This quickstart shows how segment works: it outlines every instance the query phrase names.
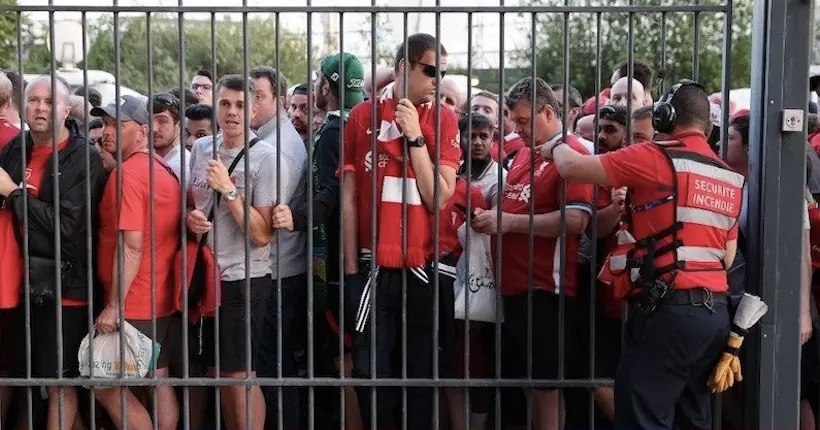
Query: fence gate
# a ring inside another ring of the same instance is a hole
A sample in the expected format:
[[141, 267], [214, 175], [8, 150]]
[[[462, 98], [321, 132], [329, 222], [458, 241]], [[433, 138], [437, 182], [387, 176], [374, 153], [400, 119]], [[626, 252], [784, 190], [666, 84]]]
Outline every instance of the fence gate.
[[[487, 241], [467, 234], [465, 260], [489, 262], [482, 274], [473, 267], [467, 288], [491, 288], [489, 322], [450, 323], [452, 308], [475, 309], [446, 299], [459, 269], [439, 222], [426, 231], [414, 212], [424, 201], [398, 164], [397, 211], [385, 216], [385, 184], [379, 197], [357, 182], [359, 198], [343, 199], [355, 134], [346, 128], [367, 129], [366, 167], [384, 169], [392, 160], [376, 136], [392, 137], [390, 121], [377, 123], [382, 87], [392, 80], [394, 94], [421, 94], [424, 77], [394, 66], [394, 57], [407, 59], [435, 81], [435, 95], [459, 115], [478, 110], [494, 120], [484, 125], [468, 119], [460, 132], [468, 137], [464, 159], [468, 187], [481, 180], [496, 184], [487, 208], [502, 204], [504, 173], [478, 180], [483, 164], [471, 155], [472, 142], [487, 128], [503, 142], [515, 126], [522, 135], [535, 135], [536, 125], [505, 121], [504, 104], [516, 80], [541, 77], [558, 91], [563, 133], [581, 133], [577, 116], [593, 115], [593, 143], [601, 137], [600, 113], [615, 65], [623, 61], [627, 77], [627, 141], [633, 137], [632, 114], [644, 100], [632, 97], [647, 64], [655, 75], [647, 89], [656, 99], [680, 78], [695, 78], [724, 101], [715, 123], [728, 125], [736, 89], [750, 87], [747, 272], [748, 290], [761, 295], [771, 309], [744, 347], [745, 383], [726, 395], [713, 397], [714, 428], [798, 429], [800, 341], [801, 229], [806, 131], [789, 131], [787, 118], [805, 115], [813, 5], [810, 0], [647, 1], [534, 0], [525, 5], [458, 1], [398, 7], [310, 1], [305, 6], [239, 5], [142, 5], [114, 0], [114, 5], [13, 4], [0, 6], [3, 64], [8, 72], [11, 100], [3, 119], [25, 125], [34, 147], [0, 153], [0, 166], [34, 195], [15, 208], [12, 190], [0, 215], [0, 341], [0, 428], [79, 428], [152, 427], [360, 428], [395, 413], [397, 427], [413, 429], [428, 421], [436, 428], [531, 428], [534, 416], [532, 387], [559, 387], [558, 421], [568, 428], [606, 428], [611, 408], [612, 372], [602, 375], [601, 360], [615, 360], [599, 344], [618, 327], [601, 325], [602, 297], [595, 281], [602, 256], [594, 240], [581, 263], [567, 244], [568, 189], [560, 187], [561, 226], [552, 274], [557, 284], [557, 336], [544, 336], [540, 324], [551, 316], [532, 312], [544, 250], [534, 224], [536, 187], [520, 190], [530, 230], [523, 242], [492, 231]], [[442, 260], [426, 269], [402, 271], [394, 280], [373, 269], [384, 244], [395, 235], [401, 262], [427, 236]], [[351, 201], [371, 211], [371, 222], [351, 225], [379, 236], [373, 252], [361, 253], [360, 276], [349, 276], [344, 258]], [[204, 215], [218, 200], [209, 233], [216, 265], [196, 264], [197, 240], [190, 218]], [[447, 165], [452, 115], [431, 112], [437, 150], [431, 161], [436, 175]], [[522, 316], [500, 301], [503, 278], [527, 284]], [[346, 122], [345, 98], [360, 98], [362, 90], [372, 101], [367, 124]], [[420, 31], [440, 41], [431, 62], [401, 43]], [[214, 279], [221, 279], [221, 306], [202, 319], [199, 301], [186, 300], [198, 284], [206, 301], [215, 290]], [[341, 129], [333, 155], [313, 144], [333, 120]], [[576, 348], [574, 355], [557, 354], [557, 379], [539, 376], [539, 358]], [[505, 309], [505, 323], [522, 319], [521, 355], [500, 320]], [[238, 157], [239, 179], [207, 164], [217, 151], [226, 165]], [[256, 104], [223, 97], [224, 88], [240, 93], [254, 83]], [[440, 199], [444, 183], [433, 184], [434, 219], [452, 207]], [[140, 172], [134, 167], [143, 142], [149, 157], [165, 159]], [[113, 346], [135, 366], [103, 359]], [[352, 52], [361, 62], [327, 62], [326, 57]], [[86, 135], [88, 144], [69, 156], [74, 134]], [[275, 229], [269, 225], [283, 214], [291, 214], [292, 226]], [[467, 190], [466, 222], [475, 221], [474, 198]], [[189, 153], [160, 143], [182, 144], [203, 138]], [[69, 98], [69, 92], [92, 102], [96, 92], [103, 109]], [[70, 105], [79, 129], [62, 127]], [[728, 154], [728, 127], [721, 127], [720, 150]], [[579, 283], [577, 299], [566, 281], [570, 270]], [[126, 319], [144, 334], [130, 339]], [[270, 143], [255, 143], [248, 127]], [[134, 371], [162, 368], [139, 379]], [[449, 59], [447, 81], [438, 61]], [[599, 210], [592, 208], [590, 225], [597, 225]], [[108, 122], [93, 124], [94, 115], [103, 113]], [[122, 338], [105, 333], [118, 325]], [[414, 184], [434, 180], [410, 175]], [[293, 139], [307, 142], [301, 153]], [[91, 348], [78, 344], [88, 334]], [[323, 116], [326, 128], [312, 127]], [[337, 336], [340, 321], [348, 335]], [[239, 83], [221, 77], [238, 74]], [[36, 149], [45, 141], [48, 155]]]

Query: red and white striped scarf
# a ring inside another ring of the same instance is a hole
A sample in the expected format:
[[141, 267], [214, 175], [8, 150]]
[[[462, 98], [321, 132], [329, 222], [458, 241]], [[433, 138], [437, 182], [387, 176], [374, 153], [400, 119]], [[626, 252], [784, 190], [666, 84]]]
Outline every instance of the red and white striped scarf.
[[[395, 108], [393, 102], [393, 88], [387, 88], [379, 100], [378, 118], [380, 125], [377, 138], [377, 149], [379, 154], [384, 154], [389, 156], [385, 163], [374, 163], [379, 191], [378, 217], [377, 264], [389, 268], [411, 268], [424, 266], [427, 262], [430, 237], [432, 216], [424, 205], [416, 183], [416, 177], [410, 160], [404, 158], [404, 145], [401, 132], [395, 122]], [[429, 103], [418, 107], [420, 124], [424, 124], [433, 112]], [[402, 221], [403, 183], [404, 185], [404, 196], [407, 206], [406, 232], [402, 228]], [[402, 234], [407, 234], [407, 249], [402, 260]], [[405, 178], [404, 173], [405, 160], [407, 166]]]

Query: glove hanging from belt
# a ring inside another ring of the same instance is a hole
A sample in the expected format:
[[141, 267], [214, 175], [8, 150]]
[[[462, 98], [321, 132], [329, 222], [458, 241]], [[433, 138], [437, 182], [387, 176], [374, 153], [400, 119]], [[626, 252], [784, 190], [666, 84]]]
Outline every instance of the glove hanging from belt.
[[737, 310], [725, 348], [707, 383], [711, 393], [721, 393], [733, 386], [735, 382], [742, 381], [741, 365], [737, 354], [749, 329], [757, 323], [768, 310], [767, 306], [759, 297], [748, 294], [744, 294]]

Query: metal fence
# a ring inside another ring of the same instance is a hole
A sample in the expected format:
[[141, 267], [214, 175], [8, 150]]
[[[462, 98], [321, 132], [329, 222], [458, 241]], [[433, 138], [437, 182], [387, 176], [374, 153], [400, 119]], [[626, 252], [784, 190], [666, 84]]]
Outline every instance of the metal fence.
[[[748, 249], [748, 290], [759, 294], [770, 305], [770, 311], [755, 334], [748, 337], [745, 360], [748, 366], [746, 373], [744, 415], [746, 428], [776, 429], [787, 428], [798, 428], [798, 414], [800, 374], [799, 320], [792, 317], [799, 313], [800, 257], [799, 248], [793, 244], [801, 243], [800, 220], [800, 204], [805, 176], [805, 132], [786, 132], [783, 125], [783, 109], [804, 109], [807, 101], [808, 64], [810, 45], [812, 2], [805, 0], [755, 0], [753, 33], [750, 153], [749, 197], [750, 229]], [[431, 388], [434, 397], [432, 422], [436, 428], [445, 427], [441, 413], [440, 400], [444, 398], [444, 389], [454, 387], [463, 388], [468, 411], [471, 395], [467, 388], [489, 390], [492, 406], [490, 413], [494, 421], [494, 428], [503, 428], [510, 415], [524, 414], [526, 419], [518, 420], [530, 424], [533, 412], [528, 401], [526, 410], [518, 411], [502, 406], [502, 399], [514, 388], [557, 387], [562, 396], [581, 393], [582, 414], [595, 414], [595, 403], [590, 388], [612, 386], [611, 379], [594, 378], [595, 360], [594, 348], [584, 366], [590, 375], [584, 378], [568, 378], [567, 366], [579, 363], [567, 363], [560, 357], [558, 380], [535, 379], [532, 375], [532, 362], [519, 363], [523, 370], [521, 377], [504, 376], [502, 351], [503, 336], [500, 322], [494, 325], [494, 355], [491, 359], [494, 368], [483, 378], [454, 378], [441, 370], [441, 358], [436, 347], [431, 357], [432, 373], [429, 377], [419, 378], [408, 374], [407, 343], [407, 301], [412, 299], [408, 293], [408, 278], [413, 274], [406, 271], [402, 274], [401, 315], [399, 322], [403, 354], [400, 369], [391, 377], [333, 374], [321, 374], [316, 370], [317, 354], [321, 354], [313, 340], [316, 336], [321, 315], [315, 310], [317, 285], [312, 276], [306, 276], [306, 301], [303, 313], [297, 315], [305, 325], [306, 343], [304, 347], [305, 375], [284, 375], [282, 368], [283, 356], [292, 351], [282, 351], [282, 313], [294, 305], [283, 300], [283, 279], [279, 276], [270, 286], [275, 304], [275, 313], [269, 317], [278, 318], [276, 374], [264, 377], [249, 373], [235, 377], [194, 375], [187, 359], [191, 353], [188, 338], [197, 335], [193, 326], [180, 321], [182, 367], [178, 376], [125, 379], [50, 377], [34, 375], [32, 369], [32, 353], [41, 339], [33, 338], [31, 333], [33, 309], [39, 305], [32, 300], [28, 232], [32, 221], [28, 215], [32, 209], [30, 203], [24, 203], [22, 246], [25, 266], [22, 298], [19, 305], [24, 311], [24, 326], [15, 326], [14, 330], [25, 332], [23, 343], [14, 347], [24, 349], [26, 360], [25, 372], [19, 377], [7, 377], [0, 379], [0, 386], [15, 387], [25, 406], [16, 410], [16, 416], [25, 419], [31, 428], [38, 427], [38, 399], [42, 400], [42, 392], [37, 387], [101, 387], [120, 386], [143, 387], [179, 386], [181, 394], [179, 427], [191, 428], [191, 390], [198, 387], [218, 387], [243, 386], [247, 401], [239, 404], [244, 405], [245, 423], [253, 423], [251, 408], [251, 387], [255, 385], [275, 387], [279, 426], [283, 424], [283, 413], [287, 415], [287, 393], [283, 396], [283, 389], [297, 387], [307, 405], [303, 428], [317, 428], [316, 414], [327, 408], [344, 411], [346, 399], [343, 387], [370, 387], [370, 396], [361, 398], [375, 403], [381, 398], [377, 394], [377, 388], [390, 387], [401, 390], [401, 421], [404, 428], [411, 427], [408, 423], [408, 402], [412, 402], [412, 389]], [[535, 34], [537, 17], [551, 15], [562, 16], [566, 23], [572, 14], [588, 14], [594, 18], [588, 24], [595, 27], [597, 54], [601, 55], [602, 16], [609, 14], [626, 14], [628, 18], [628, 45], [624, 49], [623, 55], [629, 62], [629, 74], [633, 72], [635, 38], [644, 36], [635, 33], [634, 17], [641, 14], [660, 14], [663, 20], [662, 29], [666, 27], [667, 15], [675, 13], [689, 13], [694, 15], [694, 50], [692, 78], [698, 79], [699, 70], [700, 35], [699, 20], [704, 14], [720, 15], [724, 22], [722, 80], [722, 100], [729, 100], [729, 91], [732, 87], [732, 40], [733, 6], [731, 1], [725, 4], [706, 4], [658, 6], [639, 5], [633, 0], [627, 5], [581, 5], [568, 1], [564, 5], [503, 6], [425, 6], [409, 8], [386, 6], [351, 6], [346, 5], [293, 7], [219, 6], [206, 8], [182, 5], [154, 7], [132, 6], [66, 6], [50, 4], [46, 6], [0, 6], [0, 13], [16, 14], [17, 48], [23, 46], [22, 31], [25, 12], [48, 12], [50, 28], [54, 26], [55, 15], [64, 12], [81, 12], [84, 28], [88, 23], [87, 14], [98, 12], [113, 14], [114, 26], [113, 38], [114, 42], [113, 75], [121, 80], [120, 14], [135, 13], [145, 15], [147, 27], [145, 45], [152, 46], [151, 18], [157, 14], [177, 14], [179, 28], [185, 27], [184, 13], [203, 12], [211, 14], [212, 39], [201, 43], [210, 44], [212, 56], [211, 70], [216, 71], [224, 66], [217, 63], [216, 22], [218, 13], [231, 13], [242, 14], [243, 37], [233, 48], [243, 50], [242, 74], [247, 77], [250, 70], [258, 64], [249, 64], [248, 16], [252, 14], [269, 14], [275, 23], [276, 35], [275, 44], [279, 45], [280, 14], [287, 13], [329, 13], [338, 15], [340, 25], [345, 25], [345, 14], [366, 13], [372, 17], [371, 34], [376, 35], [377, 15], [385, 13], [430, 13], [435, 15], [437, 37], [446, 47], [450, 29], [440, 21], [443, 13], [465, 14], [470, 23], [474, 14], [483, 13], [498, 14], [502, 20], [505, 15], [519, 14], [530, 19]], [[90, 280], [97, 278], [97, 242], [95, 238], [98, 227], [98, 220], [91, 210], [86, 210], [79, 217], [64, 207], [53, 212], [53, 225], [54, 261], [65, 261], [65, 240], [86, 242], [69, 249], [81, 249], [88, 263], [84, 277]], [[252, 325], [251, 314], [251, 251], [254, 245], [246, 227], [244, 238], [244, 279], [245, 333], [237, 333], [245, 338], [245, 359], [249, 369], [252, 361], [251, 329]], [[60, 305], [65, 289], [62, 283], [65, 268], [58, 265], [54, 269], [56, 282], [55, 333], [64, 333], [63, 314], [65, 307]], [[440, 278], [438, 265], [434, 265], [431, 281], [435, 299], [430, 304], [434, 310], [433, 345], [439, 345]], [[99, 286], [97, 282], [88, 282], [86, 293], [90, 301], [87, 308], [87, 333], [94, 333], [94, 324], [99, 308]], [[313, 206], [308, 204], [305, 212], [308, 225], [306, 239], [306, 265], [308, 275], [314, 272], [314, 246], [310, 236], [316, 226], [314, 222]], [[85, 152], [84, 197], [87, 208], [92, 206], [90, 167], [95, 151], [89, 144]], [[563, 42], [563, 83], [565, 87], [574, 83], [570, 73], [570, 37], [565, 23]], [[316, 155], [312, 145], [307, 145], [306, 201], [311, 202], [314, 197], [314, 178], [311, 171]], [[534, 209], [531, 204], [528, 258], [530, 292], [533, 284], [533, 267], [540, 263], [534, 260], [534, 228], [532, 224]], [[224, 401], [220, 409], [220, 390], [215, 390], [213, 402], [206, 407], [209, 414], [215, 413], [213, 424], [217, 429], [222, 425], [222, 415], [226, 414]], [[144, 204], [149, 205], [151, 237], [166, 208], [154, 206], [156, 201], [152, 198]], [[63, 336], [56, 336], [56, 352], [59, 374], [63, 374], [64, 357], [77, 352], [64, 348]], [[67, 238], [61, 233], [68, 223], [84, 224], [87, 236]], [[505, 85], [504, 56], [499, 57], [499, 87], [486, 89], [501, 95], [506, 94], [509, 85]], [[600, 93], [608, 69], [598, 61], [595, 67], [595, 94]], [[54, 185], [53, 201], [61, 200], [59, 163], [51, 163]], [[117, 265], [122, 268], [126, 263], [124, 235], [120, 230], [117, 237]], [[155, 261], [154, 242], [144, 244], [145, 257], [150, 259], [151, 274], [165, 262]], [[409, 233], [407, 227], [407, 188], [402, 191], [402, 214], [397, 226], [403, 232]], [[184, 54], [175, 60], [180, 64], [179, 87], [182, 92], [188, 87]], [[88, 428], [95, 428], [101, 425], [96, 419], [98, 406], [93, 401], [88, 404]], [[123, 115], [120, 104], [116, 106], [116, 142], [123, 140]], [[561, 287], [559, 314], [561, 328], [566, 319], [572, 316], [565, 308], [565, 292]], [[183, 244], [193, 237], [186, 225], [186, 220], [183, 216], [177, 229]], [[377, 367], [377, 339], [373, 336], [369, 337], [371, 355], [368, 360], [372, 368]], [[289, 161], [282, 153], [282, 145], [276, 145], [276, 172], [280, 171]], [[530, 57], [532, 78], [541, 76], [536, 64], [536, 44], [532, 43]], [[243, 213], [245, 227], [254, 222], [249, 199], [245, 199]], [[469, 367], [471, 363], [469, 326], [467, 326], [464, 366]], [[344, 353], [345, 345], [342, 337], [332, 339], [332, 348], [341, 357]], [[588, 307], [593, 322], [596, 305], [594, 285], [589, 301], [579, 305]], [[346, 278], [341, 265], [338, 272], [340, 297], [345, 298]], [[52, 119], [54, 161], [58, 160], [57, 153], [57, 122], [55, 114]], [[119, 288], [119, 325], [124, 326], [124, 292]], [[183, 245], [181, 274], [187, 274], [189, 269], [188, 248]], [[122, 172], [119, 168], [113, 180], [117, 185], [117, 202], [122, 198]], [[340, 302], [337, 310], [340, 320], [344, 321], [353, 308]], [[539, 342], [537, 327], [532, 327], [528, 334], [528, 349]], [[182, 214], [193, 207], [183, 191], [179, 197]], [[162, 407], [152, 395], [153, 424], [158, 429], [158, 410]], [[24, 51], [17, 49], [17, 73], [23, 76]], [[251, 105], [244, 104], [244, 127], [251, 127]], [[144, 67], [151, 71], [157, 60], [149, 48]], [[496, 260], [500, 261], [503, 253], [502, 234], [497, 234]], [[505, 41], [509, 36], [500, 25], [499, 39], [500, 51], [505, 52]], [[379, 322], [375, 314], [376, 304], [371, 302], [371, 317], [368, 322], [373, 330]], [[191, 310], [187, 300], [183, 300], [182, 321], [188, 321]], [[345, 139], [340, 135], [340, 165], [345, 165]], [[566, 249], [560, 249], [560, 270], [563, 276], [567, 258]], [[339, 31], [339, 52], [346, 51], [345, 31]], [[722, 124], [729, 124], [729, 110], [728, 103], [723, 103]], [[148, 97], [157, 92], [152, 81], [153, 73], [148, 73]], [[570, 340], [561, 333], [556, 347], [560, 352]], [[135, 276], [118, 270], [115, 282], [121, 286], [127, 276]], [[273, 234], [272, 248], [282, 247], [282, 234]], [[219, 342], [216, 342], [215, 364], [216, 374], [220, 374]], [[61, 429], [64, 403], [75, 399], [66, 400], [61, 390], [59, 396]], [[283, 202], [281, 181], [277, 181], [275, 201]], [[157, 171], [151, 167], [149, 178], [152, 196]], [[591, 343], [597, 338], [595, 324], [590, 324], [588, 330]], [[256, 161], [244, 156], [244, 171], [248, 172]], [[432, 232], [438, 256], [439, 228], [436, 224]], [[311, 23], [308, 19], [307, 47], [313, 46]], [[363, 420], [376, 422], [376, 410], [374, 406]], [[116, 153], [117, 165], [124, 162], [122, 147], [118, 145]], [[122, 415], [126, 417], [126, 391], [121, 391]], [[339, 228], [340, 244], [345, 242], [343, 223], [328, 228]], [[306, 77], [288, 77], [297, 82], [304, 80], [311, 83], [313, 75], [309, 71]], [[20, 107], [31, 103], [24, 93], [18, 93]], [[214, 230], [214, 249], [218, 252], [222, 238]], [[309, 48], [305, 54], [309, 66], [317, 63]], [[157, 337], [158, 324], [156, 318], [151, 325], [152, 339]], [[494, 270], [497, 284], [504, 268], [496, 264]], [[51, 95], [59, 92], [59, 82], [51, 80]], [[340, 413], [335, 425], [344, 428], [345, 422], [344, 413]], [[722, 145], [724, 155], [727, 147], [727, 131], [723, 128]], [[376, 133], [372, 133], [372, 152], [377, 154]], [[569, 107], [569, 94], [564, 91], [562, 107]], [[86, 52], [91, 43], [84, 34], [82, 49]], [[184, 53], [185, 38], [179, 35], [179, 51]], [[281, 70], [278, 48], [275, 63], [268, 65]], [[180, 180], [184, 185], [190, 178], [183, 168]], [[214, 155], [220, 150], [215, 138], [210, 149]], [[217, 135], [217, 117], [215, 113], [212, 123], [213, 135]], [[473, 33], [469, 29], [467, 33], [468, 46], [472, 49]], [[215, 324], [219, 331], [221, 310], [216, 310]], [[372, 49], [371, 58], [378, 58], [376, 43], [371, 43]], [[472, 60], [466, 64], [467, 75], [471, 77], [473, 68]], [[149, 141], [153, 141], [154, 125], [149, 121]], [[157, 288], [153, 274], [150, 281], [152, 296]], [[20, 108], [21, 122], [26, 123], [26, 108]], [[441, 126], [441, 114], [436, 112], [437, 132]], [[593, 280], [597, 275], [594, 262], [589, 275]], [[186, 142], [184, 120], [181, 126], [182, 142]], [[369, 71], [372, 77], [378, 73], [374, 62]], [[404, 233], [402, 240], [406, 251], [409, 234]], [[441, 93], [440, 82], [436, 79], [436, 98]], [[308, 85], [309, 100], [316, 90], [312, 85]], [[500, 121], [500, 136], [505, 136], [504, 121]], [[314, 116], [312, 105], [307, 116], [309, 124]], [[281, 141], [281, 129], [277, 127], [275, 141]], [[371, 227], [375, 236], [378, 228], [374, 217]], [[720, 428], [720, 413], [715, 416], [715, 427]], [[436, 147], [441, 148], [440, 134], [436, 132]], [[22, 150], [23, 163], [32, 154]], [[443, 207], [436, 202], [436, 220]], [[280, 267], [281, 254], [277, 252], [275, 266]], [[57, 64], [51, 61], [51, 73], [56, 74]], [[374, 116], [371, 127], [374, 131], [379, 129]], [[435, 197], [440, 196], [440, 184], [435, 185]], [[662, 61], [666, 61], [665, 41], [661, 55]], [[125, 343], [120, 342], [120, 353], [126, 353]], [[661, 81], [660, 90], [665, 90], [669, 83]], [[370, 282], [375, 284], [376, 274], [370, 273]], [[468, 87], [467, 100], [471, 99], [473, 89]], [[470, 158], [466, 157], [467, 171], [471, 170]], [[150, 155], [154, 156], [153, 144], [148, 144]], [[408, 38], [409, 33], [405, 19], [404, 34]], [[217, 98], [217, 88], [213, 85], [213, 99]], [[343, 252], [341, 248], [335, 251], [341, 260]], [[714, 404], [719, 407], [721, 400], [717, 395]], [[565, 411], [561, 409], [561, 422], [565, 421]], [[54, 33], [50, 32], [50, 43], [54, 44]], [[375, 265], [376, 257], [372, 254], [370, 264]], [[120, 91], [117, 87], [116, 100], [120, 100]], [[344, 202], [340, 197], [338, 204], [343, 209]], [[309, 131], [309, 141], [313, 140], [313, 131]], [[497, 181], [503, 182], [500, 169]], [[438, 163], [441, 149], [433, 162]], [[594, 210], [591, 222], [595, 223], [596, 215]], [[84, 132], [88, 137], [89, 131], [87, 123]], [[250, 144], [246, 134], [245, 149]], [[434, 171], [438, 174], [440, 168], [437, 163]], [[155, 312], [156, 305], [152, 303], [151, 312]], [[323, 397], [329, 390], [335, 394]], [[567, 234], [563, 226], [561, 238]], [[497, 294], [499, 310], [501, 294]], [[594, 419], [586, 426], [594, 427]], [[501, 192], [496, 203], [501, 204]], [[565, 216], [565, 210], [562, 206], [562, 220]], [[89, 76], [84, 72], [86, 85]], [[373, 103], [372, 113], [378, 108]], [[183, 100], [181, 112], [186, 108]], [[371, 93], [376, 93], [375, 83]], [[567, 124], [562, 131], [567, 134]], [[444, 55], [439, 51], [436, 58]], [[532, 305], [530, 294], [529, 310]], [[468, 223], [472, 215], [468, 213]]]

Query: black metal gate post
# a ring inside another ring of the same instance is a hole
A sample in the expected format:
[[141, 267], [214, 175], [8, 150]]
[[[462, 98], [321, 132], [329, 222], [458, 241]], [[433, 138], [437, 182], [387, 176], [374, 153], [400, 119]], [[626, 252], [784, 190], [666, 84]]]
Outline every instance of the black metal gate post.
[[747, 403], [747, 427], [762, 429], [797, 429], [799, 424], [800, 356], [799, 327], [800, 299], [803, 193], [806, 171], [806, 131], [785, 131], [783, 119], [789, 109], [795, 109], [804, 114], [807, 104], [812, 0], [755, 0], [754, 19], [750, 144], [749, 203], [749, 285], [756, 289], [770, 309], [762, 322], [758, 340], [759, 353], [757, 363], [751, 363]]

